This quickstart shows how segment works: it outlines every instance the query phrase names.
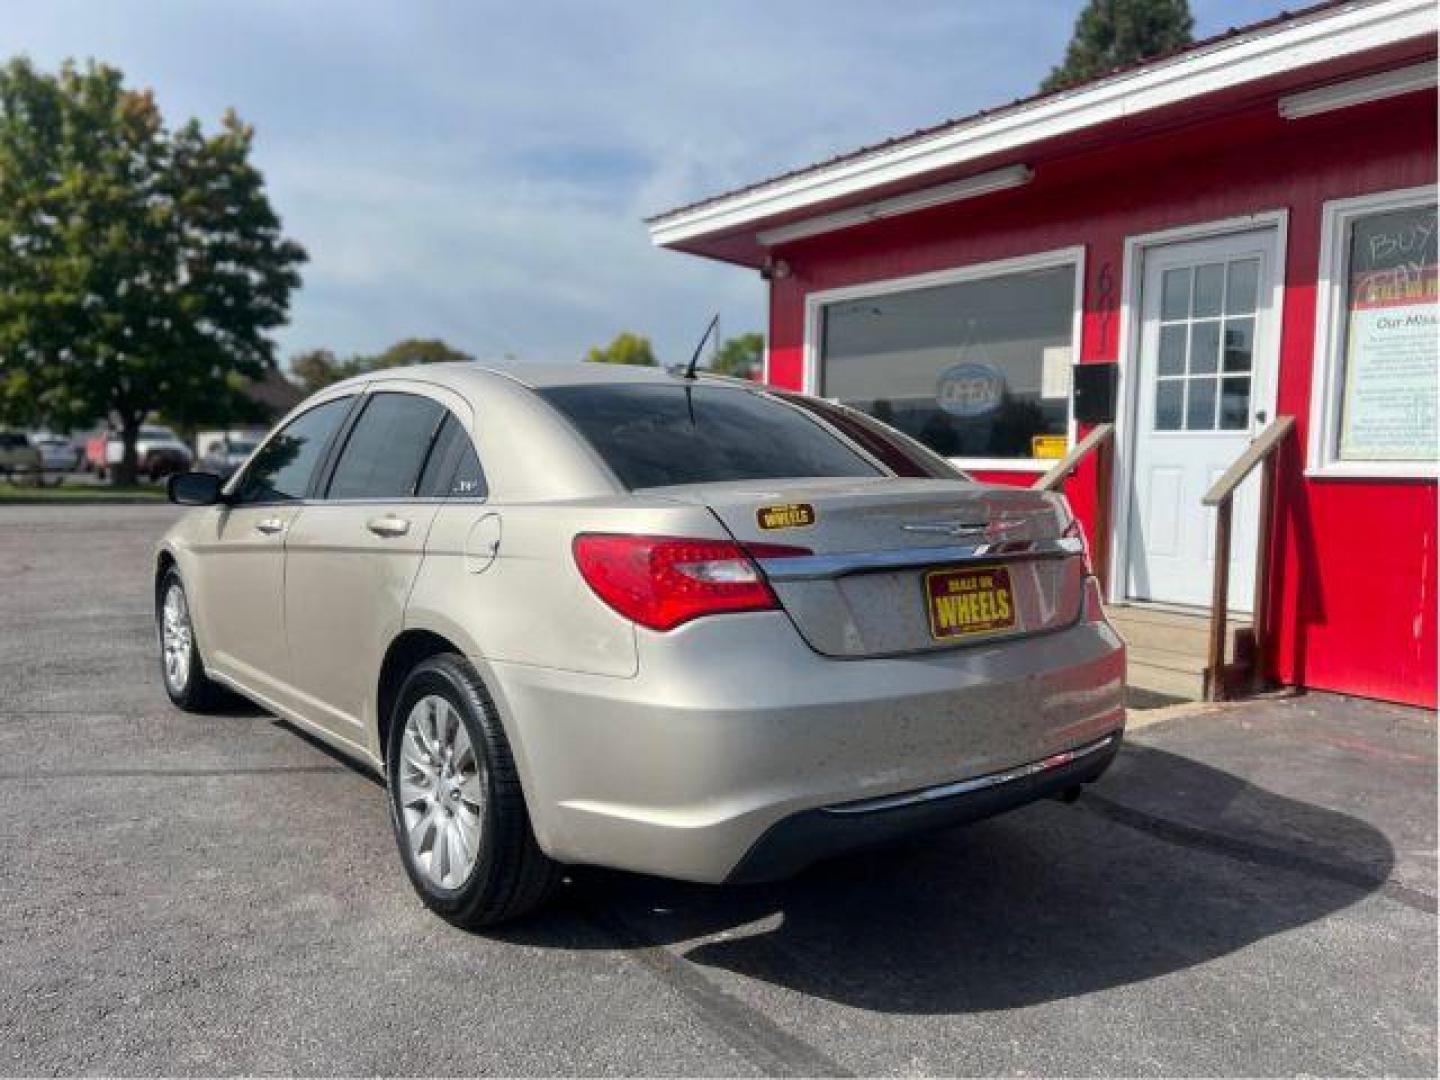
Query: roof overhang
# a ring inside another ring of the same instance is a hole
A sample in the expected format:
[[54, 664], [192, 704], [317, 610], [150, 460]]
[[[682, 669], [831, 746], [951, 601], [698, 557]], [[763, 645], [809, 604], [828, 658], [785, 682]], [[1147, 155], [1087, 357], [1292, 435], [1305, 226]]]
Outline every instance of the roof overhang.
[[[1433, 52], [1437, 23], [1434, 0], [1359, 0], [1229, 36], [1066, 92], [1041, 97], [844, 158], [651, 219], [648, 223], [652, 243], [748, 265], [759, 265], [772, 245], [899, 213], [922, 208], [1008, 186], [984, 187], [996, 175], [1030, 175], [1023, 161], [1024, 150], [1112, 124], [1167, 112], [1204, 98], [1320, 68], [1328, 78], [1337, 61], [1376, 54], [1419, 39]], [[1403, 78], [1377, 76], [1365, 91], [1400, 92], [1435, 85], [1433, 60], [1428, 66], [1411, 64]], [[967, 177], [966, 166], [990, 171]], [[941, 194], [929, 200], [922, 193], [928, 188]]]

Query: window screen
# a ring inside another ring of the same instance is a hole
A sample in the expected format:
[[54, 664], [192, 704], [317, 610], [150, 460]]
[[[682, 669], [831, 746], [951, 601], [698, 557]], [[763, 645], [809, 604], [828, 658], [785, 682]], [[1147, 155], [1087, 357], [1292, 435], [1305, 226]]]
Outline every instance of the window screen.
[[372, 395], [347, 440], [326, 493], [329, 499], [377, 499], [410, 497], [414, 495], [419, 474], [444, 411], [443, 407], [427, 398], [401, 393], [377, 393]]
[[1054, 438], [1067, 435], [1075, 294], [1075, 268], [1068, 265], [830, 303], [824, 307], [821, 352], [822, 395], [862, 410], [947, 457], [1030, 458], [1039, 449], [1053, 453]]
[[352, 406], [353, 398], [347, 397], [325, 403], [303, 413], [267, 440], [246, 471], [236, 492], [237, 502], [244, 503], [294, 500], [306, 497], [315, 470], [328, 444]]
[[873, 476], [881, 472], [820, 424], [793, 407], [748, 390], [702, 384], [687, 384], [678, 380], [673, 384], [656, 383], [565, 386], [540, 390], [541, 395], [567, 417], [629, 489], [704, 482], [800, 477]]

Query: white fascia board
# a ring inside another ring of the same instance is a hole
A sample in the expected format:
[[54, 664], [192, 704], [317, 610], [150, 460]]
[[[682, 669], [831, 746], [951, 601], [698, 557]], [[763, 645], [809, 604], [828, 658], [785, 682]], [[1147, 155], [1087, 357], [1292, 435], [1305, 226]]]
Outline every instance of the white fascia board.
[[1433, 60], [1382, 72], [1360, 78], [1282, 97], [1278, 105], [1279, 114], [1286, 119], [1298, 119], [1435, 87], [1437, 82], [1437, 62]]
[[758, 233], [757, 238], [761, 246], [769, 247], [862, 224], [1021, 186], [1032, 178], [1034, 172], [1026, 165], [1016, 165], [975, 175], [953, 182], [835, 212], [801, 220]]
[[1341, 8], [1272, 29], [1265, 29], [1124, 73], [1085, 88], [943, 130], [935, 135], [780, 181], [653, 221], [648, 228], [654, 245], [666, 246], [743, 228], [769, 218], [1019, 148], [1044, 140], [1298, 69], [1417, 38], [1433, 37], [1438, 29], [1434, 0], [1375, 0]]

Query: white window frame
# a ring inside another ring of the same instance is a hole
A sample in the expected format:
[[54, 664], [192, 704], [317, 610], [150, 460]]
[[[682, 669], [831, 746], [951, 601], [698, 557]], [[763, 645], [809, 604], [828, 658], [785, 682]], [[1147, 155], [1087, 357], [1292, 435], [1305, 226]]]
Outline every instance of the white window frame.
[[[896, 278], [872, 281], [857, 285], [812, 292], [806, 295], [802, 391], [818, 397], [821, 385], [820, 358], [823, 311], [826, 305], [933, 287], [956, 284], [1030, 271], [1072, 266], [1074, 270], [1071, 347], [1072, 364], [1080, 361], [1085, 281], [1085, 246], [1077, 245], [1056, 250]], [[1001, 458], [954, 457], [947, 459], [963, 470], [1044, 474], [1058, 458]], [[1075, 439], [1073, 393], [1067, 404], [1066, 449], [1073, 447]]]
[[1310, 421], [1305, 476], [1314, 478], [1421, 479], [1440, 476], [1440, 462], [1343, 460], [1338, 457], [1339, 425], [1343, 388], [1345, 329], [1349, 245], [1347, 241], [1350, 225], [1358, 218], [1378, 213], [1424, 206], [1436, 202], [1436, 186], [1421, 186], [1326, 202], [1323, 207], [1320, 259], [1316, 282], [1316, 311]]

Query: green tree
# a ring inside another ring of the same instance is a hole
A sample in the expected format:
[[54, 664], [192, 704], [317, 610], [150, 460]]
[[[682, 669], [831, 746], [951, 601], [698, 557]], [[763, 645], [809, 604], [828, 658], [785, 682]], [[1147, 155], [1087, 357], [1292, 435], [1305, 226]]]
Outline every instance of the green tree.
[[1041, 85], [1042, 91], [1051, 91], [1096, 77], [1116, 68], [1162, 54], [1192, 41], [1193, 20], [1187, 0], [1089, 0], [1077, 19], [1063, 62], [1054, 68]]
[[719, 347], [709, 369], [716, 373], [746, 379], [759, 379], [762, 368], [765, 344], [763, 334], [752, 332], [728, 338]]
[[0, 410], [14, 419], [73, 427], [107, 413], [118, 427], [125, 451], [115, 479], [123, 483], [134, 479], [136, 435], [145, 415], [162, 406], [168, 415], [197, 416], [230, 393], [232, 375], [259, 378], [275, 363], [269, 332], [284, 323], [305, 251], [284, 236], [250, 156], [254, 130], [227, 112], [215, 134], [206, 134], [196, 120], [168, 129], [150, 91], [126, 88], [120, 70], [92, 62], [82, 68], [68, 62], [55, 74], [43, 73], [22, 57], [0, 67]]
[[350, 362], [340, 360], [333, 351], [326, 349], [313, 349], [292, 356], [290, 363], [292, 377], [310, 394], [345, 378], [354, 372], [347, 369]]
[[585, 359], [590, 362], [644, 366], [657, 366], [657, 362], [650, 339], [627, 331], [619, 333], [607, 346], [589, 348]]
[[315, 349], [297, 354], [290, 359], [291, 374], [307, 392], [313, 392], [349, 377], [378, 369], [438, 362], [474, 362], [474, 357], [438, 339], [407, 338], [395, 343], [377, 355], [357, 355], [342, 360], [330, 349]]
[[395, 343], [369, 361], [367, 370], [408, 365], [445, 362], [472, 362], [476, 359], [469, 354], [454, 348], [440, 339], [428, 339], [408, 338]]

